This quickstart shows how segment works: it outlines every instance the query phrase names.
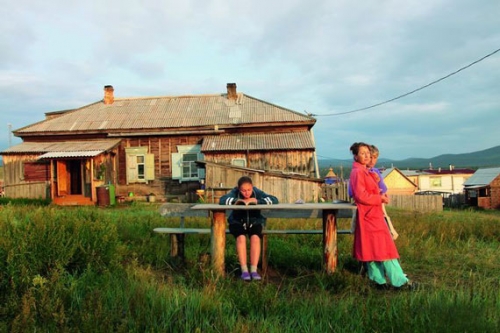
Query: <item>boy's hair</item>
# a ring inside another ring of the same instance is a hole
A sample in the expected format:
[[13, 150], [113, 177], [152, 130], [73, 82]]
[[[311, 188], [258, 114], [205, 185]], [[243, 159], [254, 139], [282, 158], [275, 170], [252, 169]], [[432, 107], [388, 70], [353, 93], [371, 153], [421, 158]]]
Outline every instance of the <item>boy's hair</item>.
[[371, 145], [369, 146], [370, 152], [373, 155], [377, 155], [377, 156], [379, 155], [379, 151], [377, 147], [375, 145]]
[[240, 177], [237, 184], [239, 189], [241, 186], [242, 185], [248, 183], [252, 185], [253, 185], [252, 179], [250, 177], [246, 176], [242, 176], [241, 179]]

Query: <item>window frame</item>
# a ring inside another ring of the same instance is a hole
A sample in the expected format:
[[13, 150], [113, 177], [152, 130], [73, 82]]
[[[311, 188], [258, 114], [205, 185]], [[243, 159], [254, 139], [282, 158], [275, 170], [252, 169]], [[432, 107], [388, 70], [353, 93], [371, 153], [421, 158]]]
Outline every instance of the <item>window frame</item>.
[[[196, 161], [200, 161], [204, 160], [204, 156], [201, 152], [201, 145], [177, 145], [177, 153], [172, 153], [172, 179], [180, 180], [178, 182], [194, 181], [198, 181], [205, 178], [205, 174], [204, 169], [197, 166]], [[184, 158], [185, 155], [196, 155], [196, 160], [191, 160], [185, 161]], [[186, 162], [189, 166], [189, 177], [185, 177], [185, 172]], [[197, 176], [192, 176], [194, 175], [192, 169], [194, 165], [197, 171]]]
[[[126, 162], [126, 183], [128, 184], [139, 183], [146, 184], [155, 179], [154, 168], [154, 154], [148, 153], [148, 147], [129, 147], [125, 148]], [[137, 159], [141, 157], [143, 158], [143, 162], [141, 164]], [[144, 166], [142, 168], [141, 178], [139, 172], [140, 166]]]

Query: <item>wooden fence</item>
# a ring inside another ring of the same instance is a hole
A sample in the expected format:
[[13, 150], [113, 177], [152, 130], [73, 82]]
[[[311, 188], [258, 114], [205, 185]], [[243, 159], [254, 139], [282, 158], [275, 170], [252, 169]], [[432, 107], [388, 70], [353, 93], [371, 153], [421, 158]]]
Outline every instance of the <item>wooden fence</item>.
[[[413, 195], [391, 194], [390, 196], [390, 202], [389, 206], [407, 210], [411, 210], [423, 212], [437, 212], [443, 210], [443, 197], [440, 195]], [[348, 182], [340, 182], [332, 185], [323, 184], [321, 187], [322, 198], [327, 202], [331, 202], [335, 200], [341, 200], [353, 202], [348, 193]]]
[[337, 200], [351, 201], [349, 197], [348, 190], [348, 183], [346, 182], [339, 182], [334, 184], [330, 185], [325, 184], [321, 185], [321, 196], [325, 201], [330, 202]]
[[412, 210], [422, 212], [438, 212], [443, 210], [443, 199], [441, 195], [397, 195], [394, 194], [390, 195], [389, 194], [390, 202], [388, 206], [395, 207], [407, 210]]

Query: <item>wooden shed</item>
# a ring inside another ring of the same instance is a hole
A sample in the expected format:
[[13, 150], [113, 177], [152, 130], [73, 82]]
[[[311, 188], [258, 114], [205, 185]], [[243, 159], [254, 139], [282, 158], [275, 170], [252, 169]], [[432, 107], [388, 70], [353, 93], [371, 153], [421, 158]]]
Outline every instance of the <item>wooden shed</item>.
[[475, 207], [480, 207], [486, 209], [500, 209], [500, 168], [483, 168], [477, 170], [472, 176], [465, 181], [464, 186], [465, 198], [467, 205]]

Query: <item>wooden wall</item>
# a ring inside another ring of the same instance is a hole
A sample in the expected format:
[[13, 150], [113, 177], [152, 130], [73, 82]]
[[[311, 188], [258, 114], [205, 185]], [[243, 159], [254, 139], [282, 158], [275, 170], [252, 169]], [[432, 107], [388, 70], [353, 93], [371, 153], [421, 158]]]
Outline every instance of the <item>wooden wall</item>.
[[207, 191], [213, 188], [223, 187], [228, 189], [236, 186], [239, 178], [243, 176], [249, 176], [252, 180], [254, 185], [265, 192], [274, 195], [283, 203], [292, 203], [299, 199], [309, 202], [318, 202], [322, 194], [321, 189], [322, 180], [314, 178], [302, 178], [289, 176], [289, 175], [266, 172], [259, 170], [250, 170], [242, 168], [235, 168], [227, 166], [215, 165], [211, 163], [207, 163], [206, 168], [206, 187]]
[[[36, 176], [31, 182], [29, 177], [25, 180], [25, 175], [24, 162], [35, 162], [38, 156], [39, 155], [3, 155], [4, 171], [4, 189], [6, 197], [17, 198], [40, 198], [45, 199], [50, 198], [50, 183], [48, 179], [44, 181], [43, 171], [44, 167], [34, 166], [35, 164], [31, 163], [27, 163], [28, 167], [34, 167], [36, 170]], [[49, 167], [47, 166], [45, 172], [47, 172]]]
[[500, 176], [499, 174], [490, 184], [491, 204], [491, 209], [500, 209]]
[[[131, 192], [138, 195], [145, 195], [152, 192], [158, 195], [189, 196], [201, 187], [198, 182], [180, 182], [172, 179], [171, 153], [177, 153], [177, 145], [192, 145], [201, 144], [203, 136], [199, 135], [191, 136], [184, 136], [155, 137], [141, 138], [124, 138], [118, 150], [117, 159], [118, 163], [117, 194], [125, 195]], [[314, 176], [314, 160], [312, 151], [280, 151], [274, 152], [226, 153], [215, 154], [211, 153], [205, 154], [205, 161], [227, 164], [231, 164], [232, 158], [246, 158], [249, 168], [261, 170], [276, 170], [308, 176]], [[148, 152], [155, 155], [155, 180], [144, 184], [126, 184], [126, 164], [125, 151], [126, 147], [148, 147]], [[225, 186], [233, 186], [242, 173], [221, 176], [219, 172], [206, 174], [206, 187], [218, 187], [221, 182]], [[294, 182], [286, 182], [287, 186]], [[318, 192], [314, 195], [318, 197]], [[308, 196], [312, 198], [312, 193]]]
[[314, 159], [312, 151], [286, 150], [288, 151], [251, 151], [247, 153], [238, 152], [230, 153], [232, 152], [217, 153], [209, 152], [205, 154], [205, 160], [211, 162], [230, 165], [233, 158], [244, 158], [247, 162], [247, 168], [270, 171], [282, 171], [288, 173], [295, 173], [312, 177], [315, 175], [314, 168]]

